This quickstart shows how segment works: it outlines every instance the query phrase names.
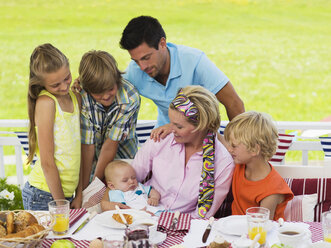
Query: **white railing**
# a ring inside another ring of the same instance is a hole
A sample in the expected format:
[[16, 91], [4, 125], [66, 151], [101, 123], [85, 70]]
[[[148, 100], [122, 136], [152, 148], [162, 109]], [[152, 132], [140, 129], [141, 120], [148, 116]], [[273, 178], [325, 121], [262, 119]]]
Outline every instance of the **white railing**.
[[[5, 156], [3, 148], [5, 146], [15, 146], [15, 159], [18, 183], [23, 186], [22, 146], [22, 145], [15, 133], [16, 132], [0, 131], [0, 177], [5, 177]], [[289, 130], [296, 130], [305, 131], [301, 134], [307, 133], [307, 130], [319, 130], [318, 134], [331, 134], [331, 122], [299, 122], [279, 121], [275, 123], [280, 133], [284, 133]], [[294, 151], [302, 151], [302, 158], [301, 165], [309, 165], [308, 156], [308, 151], [323, 151], [321, 144], [318, 137], [313, 137], [297, 136], [288, 150]], [[138, 120], [137, 129], [138, 138], [141, 144], [143, 143], [149, 135], [156, 122], [155, 120]], [[8, 120], [2, 119], [0, 122], [0, 130], [9, 128], [14, 129], [27, 130], [28, 120], [16, 119], [18, 120]], [[225, 126], [229, 122], [225, 121], [221, 124]], [[27, 149], [27, 144], [25, 144], [23, 148]], [[286, 163], [284, 160], [282, 163]]]

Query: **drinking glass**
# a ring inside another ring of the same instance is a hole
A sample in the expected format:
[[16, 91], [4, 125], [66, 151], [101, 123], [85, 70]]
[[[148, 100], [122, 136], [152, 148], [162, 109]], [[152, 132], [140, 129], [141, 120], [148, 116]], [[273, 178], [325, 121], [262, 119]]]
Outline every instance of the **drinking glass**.
[[246, 210], [246, 213], [248, 225], [248, 234], [250, 239], [253, 240], [255, 236], [259, 233], [260, 237], [258, 241], [261, 245], [265, 244], [266, 240], [267, 231], [266, 230], [266, 226], [267, 222], [269, 219], [270, 213], [269, 209], [261, 207], [251, 207]]
[[48, 203], [49, 211], [54, 221], [54, 226], [53, 224], [52, 230], [55, 235], [62, 235], [67, 234], [67, 233], [69, 229], [69, 220], [70, 202], [67, 200], [55, 200]]
[[324, 241], [331, 243], [331, 210], [328, 211], [323, 213], [322, 216], [322, 223], [323, 229]]

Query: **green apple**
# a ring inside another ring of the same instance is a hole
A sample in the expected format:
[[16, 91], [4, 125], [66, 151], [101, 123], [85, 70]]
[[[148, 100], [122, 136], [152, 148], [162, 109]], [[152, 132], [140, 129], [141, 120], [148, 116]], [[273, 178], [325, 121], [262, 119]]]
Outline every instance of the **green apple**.
[[75, 247], [74, 243], [68, 240], [62, 239], [63, 240], [58, 240], [52, 243], [51, 248], [75, 248]]

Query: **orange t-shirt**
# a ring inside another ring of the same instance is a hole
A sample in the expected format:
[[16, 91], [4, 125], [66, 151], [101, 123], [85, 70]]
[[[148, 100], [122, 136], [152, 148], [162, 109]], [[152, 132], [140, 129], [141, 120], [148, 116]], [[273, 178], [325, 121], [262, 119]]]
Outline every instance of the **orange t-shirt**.
[[284, 218], [284, 211], [288, 201], [293, 198], [293, 194], [291, 190], [287, 184], [274, 168], [270, 165], [272, 170], [264, 179], [257, 181], [250, 181], [245, 178], [245, 164], [237, 164], [234, 171], [232, 185], [232, 191], [234, 199], [232, 205], [232, 215], [246, 215], [246, 209], [250, 207], [256, 207], [260, 206], [260, 201], [266, 197], [273, 194], [284, 194], [285, 200], [281, 203], [277, 205], [274, 216], [274, 220], [278, 220], [280, 218]]

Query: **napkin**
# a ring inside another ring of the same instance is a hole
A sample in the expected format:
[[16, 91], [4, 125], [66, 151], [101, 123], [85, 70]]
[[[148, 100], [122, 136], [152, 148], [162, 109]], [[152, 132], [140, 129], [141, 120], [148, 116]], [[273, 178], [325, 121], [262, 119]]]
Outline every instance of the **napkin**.
[[96, 213], [102, 213], [100, 203], [106, 189], [105, 185], [99, 178], [95, 177], [95, 179], [91, 182], [87, 188], [83, 190], [82, 195], [83, 199], [82, 200], [82, 207], [87, 209], [90, 213], [94, 211], [98, 212]]
[[71, 209], [69, 215], [69, 227], [72, 227], [81, 217], [85, 215], [86, 212], [87, 214], [87, 210], [85, 208], [81, 208], [79, 209]]
[[173, 229], [172, 225], [172, 221], [174, 217], [175, 212], [162, 212], [159, 218], [157, 229], [157, 231], [159, 231], [171, 236], [184, 236], [189, 231], [191, 222], [191, 216], [190, 214], [180, 213], [177, 224]]

